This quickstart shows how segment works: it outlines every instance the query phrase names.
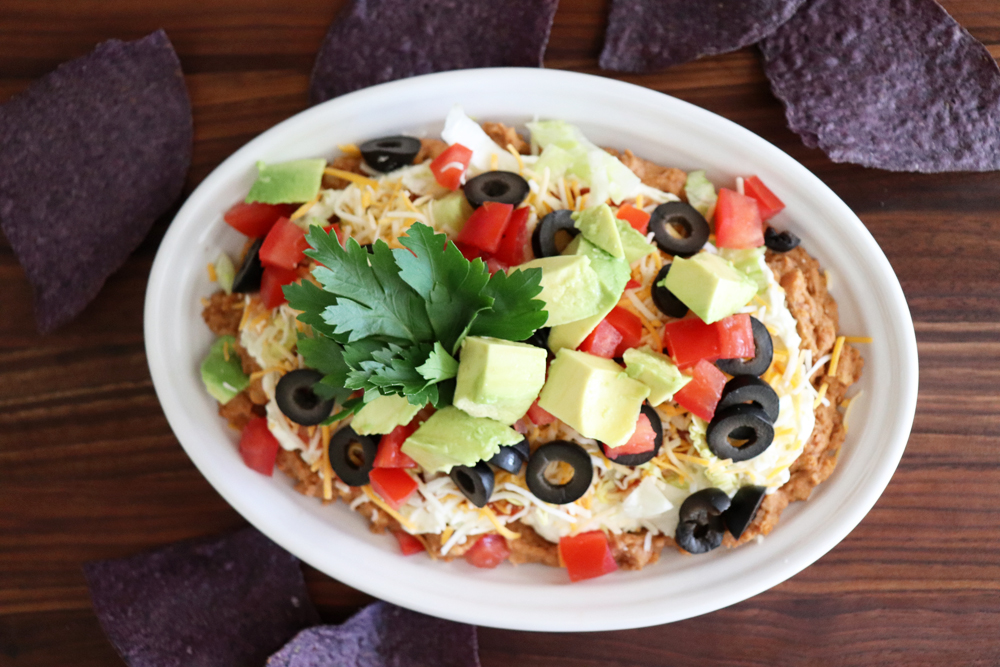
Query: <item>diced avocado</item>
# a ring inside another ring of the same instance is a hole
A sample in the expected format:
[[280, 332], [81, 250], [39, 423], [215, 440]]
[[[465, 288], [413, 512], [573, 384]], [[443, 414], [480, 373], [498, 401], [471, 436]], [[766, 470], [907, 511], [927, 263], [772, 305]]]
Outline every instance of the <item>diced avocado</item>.
[[575, 350], [610, 312], [617, 304], [617, 300], [594, 315], [580, 320], [551, 328], [547, 344], [550, 350], [555, 353], [564, 348]]
[[567, 256], [563, 255], [536, 259], [514, 268], [523, 269], [538, 268], [542, 270], [541, 286], [543, 291], [536, 297], [545, 303], [548, 314], [546, 326], [556, 326], [588, 317], [597, 312], [602, 286], [597, 274], [591, 266], [591, 259], [585, 256]]
[[610, 304], [617, 304], [631, 275], [629, 265], [622, 259], [617, 259], [586, 239], [581, 235], [577, 235], [562, 253], [589, 257], [591, 264], [591, 268], [596, 272], [601, 283], [602, 291], [599, 307], [602, 311]]
[[493, 338], [469, 336], [463, 341], [453, 402], [454, 406], [474, 417], [488, 418], [510, 426], [524, 415], [536, 398], [545, 381], [547, 354], [546, 350], [530, 345]]
[[315, 198], [319, 191], [326, 163], [325, 159], [305, 159], [267, 165], [263, 162], [257, 162], [258, 176], [245, 199], [246, 203], [259, 202], [271, 204], [308, 202]]
[[732, 249], [724, 248], [719, 250], [719, 255], [725, 259], [731, 261], [736, 269], [744, 273], [756, 283], [758, 294], [766, 292], [769, 282], [764, 270], [764, 258], [766, 247], [743, 249]]
[[669, 399], [693, 378], [683, 374], [669, 357], [645, 347], [627, 349], [623, 356], [627, 367], [626, 371], [629, 376], [645, 384], [651, 390], [648, 399], [651, 405], [655, 406]]
[[537, 174], [542, 175], [545, 168], [549, 168], [549, 175], [550, 181], [556, 181], [563, 176], [573, 162], [574, 157], [571, 153], [555, 144], [549, 144], [542, 152], [540, 156], [532, 168]]
[[735, 268], [731, 262], [711, 253], [701, 252], [687, 259], [676, 257], [664, 282], [665, 286], [708, 325], [735, 313], [747, 304], [757, 291], [757, 284], [745, 274]]
[[385, 395], [376, 398], [363, 406], [355, 415], [350, 425], [359, 435], [383, 434], [391, 432], [398, 426], [408, 424], [420, 410], [422, 406], [410, 404], [406, 397], [397, 395]]
[[645, 236], [625, 222], [618, 220], [617, 222], [624, 254], [625, 261], [630, 265], [643, 257], [656, 251], [656, 247], [647, 241]]
[[598, 205], [573, 214], [576, 228], [580, 230], [583, 237], [612, 256], [617, 259], [623, 259], [625, 256], [616, 219], [609, 206], [605, 202]]
[[621, 367], [613, 361], [575, 350], [561, 349], [550, 366], [547, 380], [539, 398], [539, 406], [578, 431], [584, 437], [597, 439], [611, 447], [624, 445], [633, 434], [642, 404], [651, 391], [646, 385], [629, 377]]
[[431, 210], [435, 228], [442, 231], [447, 231], [457, 234], [471, 215], [473, 211], [463, 191], [459, 190], [431, 202]]
[[235, 277], [235, 268], [233, 262], [225, 252], [222, 252], [213, 264], [216, 276], [216, 281], [219, 286], [227, 295], [231, 294]]
[[685, 184], [685, 194], [689, 204], [704, 216], [706, 220], [712, 220], [717, 200], [717, 195], [714, 186], [706, 177], [705, 171], [691, 171], [687, 176]]
[[474, 466], [478, 461], [489, 459], [498, 452], [501, 446], [517, 444], [523, 439], [522, 435], [510, 427], [490, 419], [473, 417], [453, 406], [448, 406], [436, 412], [415, 431], [402, 445], [401, 451], [419, 464], [425, 471], [447, 473], [456, 465]]
[[249, 377], [243, 372], [240, 358], [236, 350], [236, 339], [229, 334], [218, 338], [211, 347], [209, 353], [201, 364], [200, 370], [202, 379], [209, 394], [218, 401], [223, 404], [227, 403], [249, 385]]

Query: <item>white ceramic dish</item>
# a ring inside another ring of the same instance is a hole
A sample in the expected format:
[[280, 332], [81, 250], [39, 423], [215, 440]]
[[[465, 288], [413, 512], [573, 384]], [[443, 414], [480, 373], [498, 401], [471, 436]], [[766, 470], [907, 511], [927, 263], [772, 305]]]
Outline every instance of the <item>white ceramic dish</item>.
[[[179, 212], [160, 246], [148, 286], [145, 305], [146, 350], [156, 391], [173, 431], [204, 476], [238, 512], [280, 545], [323, 572], [372, 595], [432, 615], [486, 626], [537, 631], [595, 631], [655, 625], [699, 615], [741, 601], [784, 581], [824, 555], [861, 521], [888, 483], [904, 450], [915, 410], [918, 376], [915, 336], [904, 296], [888, 261], [862, 223], [836, 195], [804, 167], [763, 139], [719, 116], [657, 92], [608, 79], [561, 71], [493, 68], [436, 74], [385, 84], [344, 96], [303, 112], [262, 134], [227, 159], [198, 187]], [[244, 197], [255, 176], [255, 162], [335, 155], [337, 145], [395, 133], [436, 136], [451, 105], [459, 102], [471, 116], [520, 125], [534, 117], [563, 119], [578, 124], [596, 144], [631, 149], [642, 157], [685, 169], [705, 168], [715, 183], [732, 183], [735, 176], [757, 174], [787, 205], [776, 225], [791, 229], [832, 274], [832, 290], [840, 306], [841, 331], [873, 337], [874, 343], [865, 347], [864, 398], [852, 411], [850, 429], [837, 470], [805, 503], [792, 504], [777, 529], [761, 543], [689, 558], [667, 550], [660, 562], [639, 572], [621, 572], [571, 586], [563, 570], [536, 565], [478, 570], [459, 560], [449, 564], [422, 557], [401, 558], [392, 537], [370, 534], [366, 520], [339, 503], [327, 506], [296, 493], [282, 475], [266, 478], [244, 466], [235, 448], [236, 436], [216, 414], [216, 404], [203, 389], [197, 368], [213, 337], [200, 318], [200, 298], [213, 292], [204, 268], [223, 249], [236, 253], [244, 239], [222, 222], [222, 212]]]

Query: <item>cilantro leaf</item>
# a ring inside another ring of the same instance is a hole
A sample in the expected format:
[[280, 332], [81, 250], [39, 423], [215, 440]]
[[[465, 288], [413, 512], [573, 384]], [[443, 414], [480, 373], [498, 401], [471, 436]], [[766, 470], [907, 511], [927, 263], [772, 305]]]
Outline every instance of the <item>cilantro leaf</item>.
[[399, 277], [424, 299], [426, 311], [436, 338], [451, 354], [455, 351], [468, 332], [470, 326], [477, 314], [489, 308], [494, 300], [483, 291], [489, 280], [489, 274], [481, 258], [470, 262], [444, 234], [437, 234], [428, 226], [415, 223], [399, 241], [406, 248], [393, 251], [396, 264], [400, 267]]
[[346, 375], [349, 369], [343, 358], [343, 349], [339, 343], [320, 335], [313, 338], [299, 335], [297, 343], [297, 351], [302, 355], [307, 367], [314, 368], [325, 374], [323, 379], [314, 386], [315, 393], [325, 399], [333, 398], [339, 403], [346, 401], [352, 392], [345, 387]]
[[291, 308], [300, 312], [296, 319], [311, 326], [316, 331], [325, 336], [336, 340], [341, 343], [347, 343], [347, 336], [343, 334], [335, 334], [335, 327], [327, 323], [323, 318], [322, 314], [326, 308], [337, 303], [337, 297], [310, 281], [306, 279], [283, 286], [283, 292]]
[[344, 401], [341, 406], [341, 410], [323, 421], [320, 425], [330, 425], [347, 417], [359, 411], [364, 405], [366, 401], [362, 398], [355, 398]]
[[451, 356], [440, 342], [435, 342], [433, 349], [424, 363], [416, 368], [417, 372], [427, 381], [437, 382], [456, 377], [458, 368], [458, 362]]
[[516, 270], [508, 275], [501, 271], [494, 272], [484, 292], [494, 299], [491, 309], [480, 313], [472, 323], [468, 335], [489, 336], [515, 341], [520, 341], [529, 338], [535, 330], [545, 325], [548, 315], [544, 308], [544, 302], [535, 298], [542, 290], [540, 283], [542, 273], [540, 269]]
[[313, 248], [305, 253], [321, 264], [312, 273], [325, 290], [336, 297], [336, 303], [325, 307], [321, 314], [323, 321], [333, 326], [335, 334], [348, 334], [348, 343], [373, 336], [384, 336], [417, 342], [430, 340], [433, 334], [422, 299], [399, 275], [399, 269], [387, 244], [381, 241], [375, 243], [371, 255], [351, 238], [343, 248], [332, 231], [328, 234], [314, 227], [307, 237]]

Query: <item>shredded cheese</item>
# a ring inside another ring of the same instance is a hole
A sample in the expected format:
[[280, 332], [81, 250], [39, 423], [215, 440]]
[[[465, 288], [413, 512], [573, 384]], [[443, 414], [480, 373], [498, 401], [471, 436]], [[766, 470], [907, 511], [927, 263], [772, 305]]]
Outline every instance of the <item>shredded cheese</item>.
[[213, 263], [209, 263], [207, 266], [208, 275], [210, 282], [217, 282], [217, 275], [215, 267]]
[[835, 378], [839, 361], [846, 338], [843, 336], [838, 336], [835, 342], [831, 356], [830, 363], [827, 374], [827, 375]]
[[479, 513], [490, 521], [496, 528], [499, 534], [509, 540], [520, 539], [520, 534], [512, 531], [507, 528], [501, 523], [499, 521], [495, 514], [488, 507], [484, 507], [479, 510]]
[[378, 182], [373, 179], [351, 172], [331, 167], [327, 167], [324, 171], [325, 174], [346, 180], [360, 186], [370, 187], [374, 190], [378, 189]]
[[293, 221], [297, 220], [302, 217], [320, 200], [321, 194], [319, 193], [311, 200], [303, 204], [290, 216], [290, 220]]
[[828, 385], [825, 381], [820, 387], [817, 395], [813, 405], [814, 409], [819, 407], [823, 403], [828, 387]]
[[370, 501], [384, 511], [390, 516], [395, 519], [404, 527], [410, 530], [415, 530], [413, 524], [386, 503], [373, 492], [370, 485], [366, 485], [362, 487], [364, 492], [368, 497]]
[[873, 342], [873, 338], [869, 337], [855, 336], [847, 336], [843, 337], [846, 343], [855, 344], [870, 344]]

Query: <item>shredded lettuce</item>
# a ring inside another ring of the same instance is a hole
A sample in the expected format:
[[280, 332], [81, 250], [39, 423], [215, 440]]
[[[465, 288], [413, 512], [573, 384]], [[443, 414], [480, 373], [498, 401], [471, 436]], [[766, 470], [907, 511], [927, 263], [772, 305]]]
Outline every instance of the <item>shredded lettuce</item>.
[[466, 115], [461, 106], [454, 105], [446, 118], [444, 128], [441, 134], [442, 139], [450, 145], [458, 143], [474, 151], [469, 165], [481, 171], [491, 170], [491, 156], [496, 155], [499, 170], [517, 172], [519, 168], [518, 162], [511, 154], [494, 142], [478, 124]]
[[634, 197], [641, 184], [640, 179], [615, 157], [589, 141], [578, 127], [560, 120], [530, 122], [526, 125], [532, 134], [532, 142], [543, 148], [543, 156], [550, 146], [556, 146], [567, 153], [571, 161], [565, 173], [577, 177], [590, 188], [589, 203], [593, 205], [604, 203], [609, 199], [616, 204], [628, 198]]
[[709, 222], [713, 217], [717, 199], [717, 195], [713, 184], [707, 179], [705, 171], [699, 170], [688, 173], [685, 185], [685, 194], [689, 204], [703, 215]]
[[754, 281], [757, 286], [757, 293], [762, 294], [767, 290], [769, 283], [764, 267], [764, 261], [765, 247], [744, 249], [731, 249], [725, 248], [719, 249], [719, 255], [733, 264], [735, 268], [742, 272]]

